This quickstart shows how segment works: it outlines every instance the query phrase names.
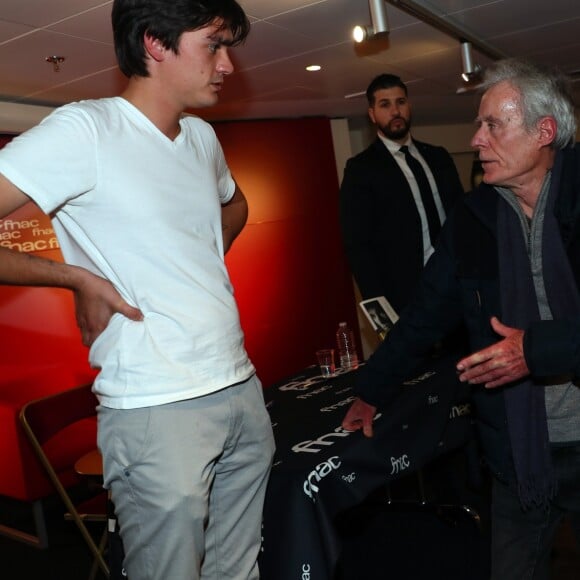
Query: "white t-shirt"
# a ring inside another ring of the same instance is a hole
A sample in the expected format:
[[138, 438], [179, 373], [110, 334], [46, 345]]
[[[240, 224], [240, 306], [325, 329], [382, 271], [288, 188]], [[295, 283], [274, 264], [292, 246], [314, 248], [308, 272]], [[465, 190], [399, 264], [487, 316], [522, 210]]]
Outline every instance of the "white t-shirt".
[[134, 408], [162, 404], [204, 395], [248, 378], [255, 370], [245, 351], [236, 303], [224, 262], [220, 206], [232, 198], [235, 186], [216, 135], [210, 125], [194, 116], [181, 119], [181, 133], [172, 142], [137, 109], [121, 97], [63, 105], [36, 127], [13, 140], [0, 154], [0, 171], [50, 215], [66, 261], [86, 268], [112, 282], [124, 299], [144, 312], [144, 322], [134, 322], [117, 313], [90, 349], [90, 363], [101, 370], [94, 385], [101, 404], [114, 408]]

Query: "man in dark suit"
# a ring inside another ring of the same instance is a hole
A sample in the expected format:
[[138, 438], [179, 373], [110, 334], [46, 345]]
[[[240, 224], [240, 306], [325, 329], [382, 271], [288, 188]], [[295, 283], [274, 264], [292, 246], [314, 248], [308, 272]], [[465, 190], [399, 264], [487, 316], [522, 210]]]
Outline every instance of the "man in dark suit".
[[406, 86], [397, 75], [383, 74], [371, 81], [366, 93], [369, 105], [368, 113], [371, 120], [377, 127], [377, 138], [366, 150], [347, 161], [340, 193], [341, 226], [345, 248], [352, 272], [364, 299], [384, 295], [398, 313], [405, 306], [420, 277], [424, 265], [433, 251], [438, 232], [450, 209], [463, 192], [456, 168], [448, 152], [442, 147], [419, 142], [410, 138], [411, 110]]

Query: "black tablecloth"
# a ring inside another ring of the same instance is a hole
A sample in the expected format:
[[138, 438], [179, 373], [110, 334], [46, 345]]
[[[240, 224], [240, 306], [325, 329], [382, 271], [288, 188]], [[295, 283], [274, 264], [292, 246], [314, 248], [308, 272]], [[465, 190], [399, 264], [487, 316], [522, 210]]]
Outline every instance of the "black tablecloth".
[[341, 372], [331, 379], [321, 378], [317, 367], [312, 367], [291, 378], [266, 389], [265, 395], [273, 426], [277, 448], [264, 509], [263, 546], [260, 558], [261, 580], [314, 580], [331, 579], [340, 551], [339, 540], [332, 521], [338, 513], [361, 502], [372, 492], [389, 481], [419, 469], [443, 453], [462, 446], [473, 437], [469, 387], [457, 381], [455, 370], [456, 356], [432, 361], [403, 385], [397, 398], [384, 409], [379, 409], [374, 424], [374, 438], [366, 439], [361, 432], [346, 432], [339, 426], [354, 397], [352, 389], [357, 371]]

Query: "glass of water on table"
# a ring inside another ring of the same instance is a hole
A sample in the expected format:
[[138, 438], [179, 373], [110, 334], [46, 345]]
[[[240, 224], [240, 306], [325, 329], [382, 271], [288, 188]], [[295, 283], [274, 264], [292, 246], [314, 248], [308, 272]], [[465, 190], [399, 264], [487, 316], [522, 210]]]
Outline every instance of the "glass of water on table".
[[326, 378], [335, 376], [335, 363], [334, 356], [335, 352], [334, 349], [321, 349], [316, 351], [316, 354], [320, 370], [321, 376]]

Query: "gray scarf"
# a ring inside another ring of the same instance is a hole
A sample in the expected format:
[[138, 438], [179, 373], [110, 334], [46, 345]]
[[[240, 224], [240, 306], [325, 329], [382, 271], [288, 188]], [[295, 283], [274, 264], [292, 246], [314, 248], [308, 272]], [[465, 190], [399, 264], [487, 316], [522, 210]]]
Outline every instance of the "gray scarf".
[[[553, 474], [547, 424], [544, 387], [531, 376], [504, 387], [504, 396], [510, 440], [520, 500], [523, 507], [528, 508], [534, 505], [545, 506], [556, 490], [556, 482]], [[531, 323], [541, 319], [530, 263], [527, 240], [522, 234], [522, 214], [513, 210], [513, 194], [501, 189], [497, 215], [499, 264], [502, 322], [506, 325], [526, 330]], [[546, 204], [545, 208], [537, 207], [535, 211], [543, 213], [542, 250], [542, 273], [547, 300], [554, 319], [568, 318], [580, 315], [580, 300], [573, 275], [567, 258], [553, 210], [559, 186], [557, 177], [551, 185], [548, 175], [537, 204]], [[511, 194], [512, 200], [505, 201]]]

